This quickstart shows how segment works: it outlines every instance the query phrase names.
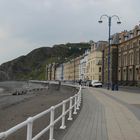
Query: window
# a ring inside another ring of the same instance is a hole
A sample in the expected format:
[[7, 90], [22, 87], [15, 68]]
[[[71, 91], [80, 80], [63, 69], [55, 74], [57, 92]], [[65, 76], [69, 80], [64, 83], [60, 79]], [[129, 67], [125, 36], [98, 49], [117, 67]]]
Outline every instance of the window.
[[133, 34], [134, 35], [132, 31], [130, 34], [130, 38], [133, 38]]
[[127, 50], [129, 50], [129, 45], [127, 45]]
[[125, 55], [125, 65], [124, 66], [128, 65], [127, 64], [127, 55]]
[[130, 61], [129, 59], [130, 65], [132, 65], [134, 64], [134, 55], [132, 51], [130, 54]]
[[136, 64], [139, 64], [139, 51], [136, 51]]
[[133, 44], [133, 48], [137, 47], [137, 43], [135, 41]]
[[101, 67], [99, 67], [99, 72], [101, 72]]
[[99, 81], [101, 81], [101, 76], [99, 74]]
[[121, 67], [121, 56], [119, 54], [119, 56], [118, 62], [119, 60], [118, 64], [119, 62], [119, 67]]
[[134, 54], [132, 52], [132, 66], [134, 63]]
[[137, 34], [140, 35], [140, 29], [138, 29]]

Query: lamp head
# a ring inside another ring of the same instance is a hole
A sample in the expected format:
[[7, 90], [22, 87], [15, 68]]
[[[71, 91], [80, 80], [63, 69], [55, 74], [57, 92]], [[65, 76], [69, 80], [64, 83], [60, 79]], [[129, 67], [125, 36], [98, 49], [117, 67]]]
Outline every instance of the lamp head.
[[100, 20], [97, 22], [101, 23], [104, 21]]
[[118, 21], [117, 24], [121, 24], [121, 21]]

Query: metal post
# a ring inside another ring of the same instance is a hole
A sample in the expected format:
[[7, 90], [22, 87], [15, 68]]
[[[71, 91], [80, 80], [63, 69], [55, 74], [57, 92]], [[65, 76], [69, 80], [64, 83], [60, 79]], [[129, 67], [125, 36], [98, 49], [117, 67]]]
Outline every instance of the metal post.
[[32, 140], [32, 133], [33, 121], [32, 117], [29, 117], [27, 120], [29, 121], [27, 127], [27, 140]]
[[5, 132], [1, 132], [0, 134], [0, 138], [1, 140], [5, 140], [6, 138], [7, 137]]
[[[113, 17], [117, 19], [117, 21], [118, 19], [117, 24], [121, 24], [121, 22], [118, 16], [116, 15], [109, 16], [107, 15], [103, 15], [99, 18], [101, 19], [97, 22], [102, 23], [102, 21], [103, 23], [102, 18], [105, 17], [108, 19], [109, 33], [109, 37], [108, 40], [109, 44], [108, 51], [108, 79], [107, 83], [108, 81], [107, 86], [108, 91], [110, 88], [111, 83], [110, 72], [110, 55], [111, 41], [111, 20]], [[103, 68], [102, 69], [103, 71]]]
[[80, 91], [79, 98], [79, 107], [81, 103], [81, 88], [80, 86], [80, 90], [79, 93]]
[[105, 54], [104, 49], [103, 47], [102, 54], [102, 82], [104, 85], [104, 52]]
[[108, 88], [107, 88], [109, 91], [110, 87], [110, 50], [111, 44], [110, 46], [111, 36], [110, 38], [111, 30], [111, 17], [108, 17], [108, 21], [109, 31], [109, 36], [108, 40], [109, 44], [108, 51]]
[[81, 87], [80, 85], [79, 96], [79, 106], [80, 108], [81, 100]]
[[50, 129], [49, 140], [54, 140], [53, 136], [54, 134], [54, 106], [51, 107], [50, 120], [50, 125], [51, 125]]
[[75, 57], [74, 59], [74, 85], [75, 83]]
[[76, 109], [79, 110], [80, 108], [79, 107], [79, 103], [80, 99], [79, 96], [79, 92], [77, 95], [77, 99], [76, 103], [77, 101], [77, 105]]
[[69, 111], [69, 115], [68, 120], [73, 120], [72, 115], [72, 99], [74, 98], [70, 97], [70, 98]]
[[66, 128], [65, 121], [65, 111], [66, 105], [66, 101], [63, 101], [62, 112], [62, 116], [63, 114], [62, 119], [62, 123], [60, 129], [65, 129]]
[[74, 110], [73, 114], [77, 114], [77, 109], [76, 111], [77, 107], [77, 98], [76, 100], [77, 96], [76, 94], [74, 98], [75, 98], [74, 106]]

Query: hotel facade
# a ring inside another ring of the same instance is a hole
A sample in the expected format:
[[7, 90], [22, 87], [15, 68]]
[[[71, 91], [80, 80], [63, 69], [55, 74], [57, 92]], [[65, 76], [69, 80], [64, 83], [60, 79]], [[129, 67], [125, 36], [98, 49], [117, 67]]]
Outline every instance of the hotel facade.
[[129, 31], [125, 31], [119, 34], [119, 38], [118, 53], [118, 80], [119, 84], [123, 85], [136, 86], [140, 86], [140, 25], [136, 26], [135, 27], [133, 30]]

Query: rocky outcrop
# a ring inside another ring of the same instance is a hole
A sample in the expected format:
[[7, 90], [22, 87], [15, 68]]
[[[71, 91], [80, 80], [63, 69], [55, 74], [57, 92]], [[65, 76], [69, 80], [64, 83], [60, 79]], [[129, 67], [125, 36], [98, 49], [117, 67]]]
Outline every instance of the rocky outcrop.
[[0, 71], [0, 81], [4, 81], [9, 80], [9, 77], [7, 73], [3, 71]]
[[[22, 80], [35, 79], [44, 80], [45, 76], [45, 68], [46, 64], [49, 64], [54, 62], [57, 63], [63, 63], [65, 59], [63, 58], [67, 58], [67, 60], [80, 55], [83, 54], [86, 49], [90, 49], [89, 48], [90, 45], [87, 43], [69, 43], [65, 44], [55, 45], [52, 47], [42, 47], [34, 50], [25, 56], [21, 56], [11, 61], [4, 63], [0, 66], [0, 71], [2, 71], [1, 78], [1, 79], [6, 78], [4, 79], [15, 80]], [[81, 48], [81, 50], [78, 49]]]

